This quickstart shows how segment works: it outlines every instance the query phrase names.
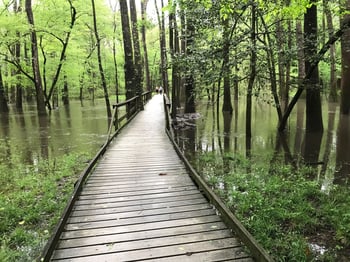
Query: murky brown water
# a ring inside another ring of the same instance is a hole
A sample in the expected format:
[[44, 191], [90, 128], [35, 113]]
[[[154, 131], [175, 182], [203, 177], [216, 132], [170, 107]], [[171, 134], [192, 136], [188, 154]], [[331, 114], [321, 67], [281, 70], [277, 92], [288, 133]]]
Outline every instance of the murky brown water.
[[323, 111], [324, 133], [305, 133], [305, 101], [301, 100], [295, 108], [288, 123], [287, 130], [282, 134], [276, 133], [278, 122], [276, 110], [273, 106], [263, 103], [255, 102], [252, 123], [252, 136], [251, 141], [247, 140], [245, 130], [245, 105], [242, 101], [236, 106], [232, 115], [220, 112], [218, 116], [214, 107], [206, 103], [199, 104], [197, 108], [197, 114], [178, 119], [180, 127], [177, 131], [178, 142], [184, 150], [189, 158], [195, 157], [196, 152], [203, 152], [214, 151], [219, 154], [224, 153], [246, 155], [249, 151], [254, 156], [270, 154], [276, 157], [283, 157], [285, 161], [294, 165], [308, 164], [317, 167], [318, 171], [316, 179], [321, 180], [323, 190], [327, 190], [332, 183], [349, 183], [350, 175], [350, 117], [340, 116], [339, 107], [335, 104], [323, 103]]
[[72, 152], [96, 152], [104, 142], [107, 131], [107, 121], [104, 100], [97, 100], [94, 104], [90, 101], [85, 101], [82, 107], [80, 101], [71, 101], [69, 107], [62, 107], [56, 110], [51, 111], [47, 117], [38, 117], [35, 104], [25, 106], [23, 113], [19, 113], [12, 109], [8, 117], [0, 116], [0, 162], [10, 162], [14, 159], [23, 163], [33, 164], [41, 159], [51, 158]]

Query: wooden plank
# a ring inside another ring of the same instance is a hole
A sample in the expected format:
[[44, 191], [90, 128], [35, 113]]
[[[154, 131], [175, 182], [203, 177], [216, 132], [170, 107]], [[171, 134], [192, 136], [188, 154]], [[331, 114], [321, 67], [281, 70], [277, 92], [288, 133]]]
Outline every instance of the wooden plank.
[[128, 207], [143, 205], [149, 205], [163, 203], [165, 204], [169, 202], [184, 201], [189, 201], [197, 199], [204, 199], [202, 198], [204, 197], [196, 192], [193, 194], [174, 196], [169, 196], [165, 198], [158, 198], [142, 199], [138, 199], [130, 201], [126, 201], [110, 202], [98, 204], [84, 205], [80, 204], [75, 206], [73, 210], [93, 210], [106, 209], [111, 208], [111, 209], [119, 207], [121, 208]]
[[[54, 255], [55, 259], [63, 259], [80, 257], [85, 256], [91, 256], [101, 254], [111, 253], [118, 252], [128, 252], [136, 250], [155, 248], [177, 245], [215, 240], [228, 238], [232, 236], [231, 232], [226, 229], [222, 230], [218, 230], [206, 232], [205, 234], [199, 233], [186, 234], [177, 236], [168, 236], [157, 238], [150, 239], [150, 238], [138, 240], [135, 240], [131, 242], [122, 242], [102, 244], [93, 246], [93, 248], [89, 246], [87, 247], [78, 247], [66, 249], [58, 249]], [[238, 242], [233, 243], [237, 246], [241, 246], [242, 245]]]
[[199, 210], [210, 209], [212, 208], [208, 202], [204, 203], [173, 207], [167, 206], [169, 207], [163, 207], [155, 209], [144, 209], [133, 211], [107, 213], [107, 214], [101, 213], [103, 214], [98, 214], [82, 216], [71, 216], [67, 223], [71, 224], [76, 223], [81, 223], [94, 222], [112, 220], [117, 220], [129, 218], [145, 217], [149, 216], [166, 214], [170, 214], [182, 212], [198, 211]]
[[164, 198], [177, 196], [186, 195], [200, 194], [199, 190], [197, 189], [192, 189], [194, 190], [178, 191], [168, 192], [149, 195], [123, 196], [116, 197], [114, 198], [110, 197], [107, 199], [90, 199], [82, 200], [78, 199], [77, 204], [77, 205], [98, 204], [104, 203], [121, 202], [137, 200], [145, 199]]
[[225, 229], [227, 228], [222, 222], [218, 221], [217, 217], [213, 216], [209, 216], [204, 224], [194, 224], [193, 220], [189, 219], [184, 219], [175, 221], [170, 225], [167, 223], [161, 222], [152, 225], [152, 228], [140, 228], [135, 227], [128, 232], [115, 233], [106, 235], [69, 239], [65, 240], [61, 240], [57, 249], [88, 246], [105, 244], [114, 243], [125, 242], [137, 240], [157, 238], [169, 236], [174, 236], [193, 233], [198, 233], [200, 232], [205, 233], [211, 231]]
[[135, 211], [139, 212], [145, 210], [158, 210], [162, 208], [167, 208], [187, 206], [191, 205], [200, 204], [208, 204], [208, 202], [203, 198], [198, 198], [194, 199], [191, 199], [182, 201], [176, 200], [178, 201], [167, 202], [155, 203], [140, 205], [141, 204], [124, 206], [122, 207], [120, 206], [112, 208], [111, 207], [107, 208], [95, 208], [87, 210], [74, 210], [71, 215], [71, 217], [87, 216], [91, 216], [101, 214], [106, 214], [121, 213], [126, 212]]
[[[183, 255], [189, 255], [194, 253], [214, 251], [221, 249], [234, 248], [236, 257], [238, 258], [246, 256], [241, 247], [234, 238], [228, 238], [224, 239], [220, 239], [186, 244], [173, 245], [169, 246], [143, 249], [120, 252], [116, 252], [106, 253], [102, 255], [97, 255], [82, 257], [78, 257], [69, 259], [68, 261], [82, 261], [87, 262], [94, 261], [92, 262], [101, 261], [134, 261], [147, 260], [165, 257]], [[54, 257], [53, 261], [63, 261], [65, 260], [55, 259]]]
[[132, 218], [120, 220], [108, 221], [101, 221], [93, 223], [93, 222], [88, 223], [68, 224], [66, 226], [66, 231], [62, 235], [62, 239], [69, 238], [85, 237], [101, 235], [110, 234], [116, 231], [119, 232], [119, 227], [126, 229], [130, 226], [135, 225], [141, 225], [141, 227], [146, 228], [150, 226], [155, 223], [161, 222], [172, 223], [176, 220], [188, 218], [195, 219], [199, 223], [206, 219], [206, 216], [216, 215], [214, 210], [202, 210], [194, 212], [186, 212], [171, 214], [164, 214], [162, 215], [137, 218]]

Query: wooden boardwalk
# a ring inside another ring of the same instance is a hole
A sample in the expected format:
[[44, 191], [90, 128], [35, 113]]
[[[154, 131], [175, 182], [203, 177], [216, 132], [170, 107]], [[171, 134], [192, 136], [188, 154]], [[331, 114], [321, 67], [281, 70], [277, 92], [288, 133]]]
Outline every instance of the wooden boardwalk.
[[52, 261], [179, 261], [253, 261], [243, 250], [245, 248], [226, 226], [213, 208], [191, 180], [182, 162], [176, 153], [164, 130], [165, 124], [162, 96], [156, 95], [136, 117], [121, 133], [110, 146], [108, 150], [96, 168], [87, 180], [76, 202], [51, 258]]

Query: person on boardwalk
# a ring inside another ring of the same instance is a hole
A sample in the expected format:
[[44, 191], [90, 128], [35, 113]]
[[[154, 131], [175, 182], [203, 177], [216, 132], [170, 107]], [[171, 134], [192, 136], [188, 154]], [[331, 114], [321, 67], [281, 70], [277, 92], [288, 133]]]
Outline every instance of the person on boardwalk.
[[159, 89], [159, 94], [162, 94], [163, 90], [162, 86], [160, 86]]

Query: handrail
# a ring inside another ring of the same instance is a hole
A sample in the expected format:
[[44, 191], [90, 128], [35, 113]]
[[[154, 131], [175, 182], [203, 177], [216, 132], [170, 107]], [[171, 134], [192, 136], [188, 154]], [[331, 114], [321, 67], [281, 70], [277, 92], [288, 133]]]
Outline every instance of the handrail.
[[[131, 120], [140, 110], [136, 110], [128, 119], [122, 126], [116, 125], [116, 119], [118, 115], [118, 109], [122, 106], [127, 105], [133, 101], [139, 99], [142, 103], [142, 107], [152, 96], [152, 91], [142, 93], [140, 96], [136, 96], [124, 102], [119, 103], [113, 106], [114, 108], [112, 119], [109, 126], [106, 141], [94, 157], [80, 175], [79, 178], [75, 184], [73, 193], [66, 206], [62, 214], [58, 223], [55, 228], [42, 253], [38, 261], [42, 261], [44, 262], [49, 261], [58, 242], [60, 236], [64, 229], [66, 223], [81, 190], [87, 178], [95, 167], [99, 159], [103, 156], [112, 140], [117, 136], [120, 132]], [[114, 124], [115, 130], [112, 136], [111, 135]]]
[[188, 160], [182, 153], [180, 148], [175, 141], [173, 129], [171, 124], [170, 109], [170, 103], [168, 98], [165, 93], [163, 97], [166, 122], [166, 132], [174, 147], [177, 153], [184, 163], [191, 177], [194, 182], [207, 198], [210, 202], [217, 210], [221, 216], [226, 225], [234, 232], [239, 236], [243, 243], [247, 246], [255, 260], [260, 262], [272, 262], [273, 260], [269, 255], [260, 245], [238, 219], [226, 206], [223, 202], [206, 183], [202, 178], [192, 166]]

